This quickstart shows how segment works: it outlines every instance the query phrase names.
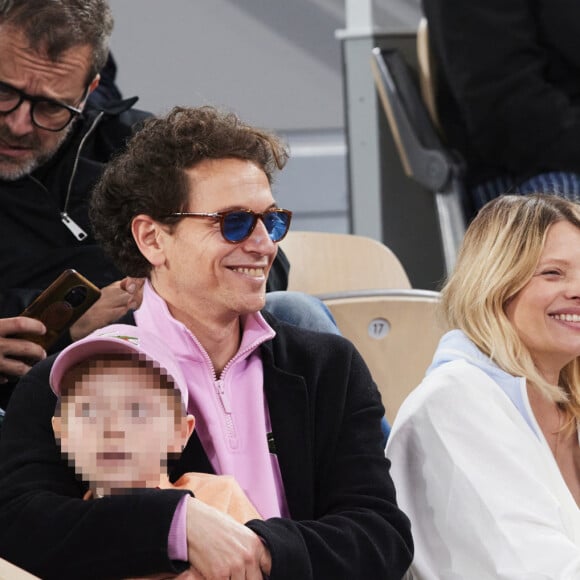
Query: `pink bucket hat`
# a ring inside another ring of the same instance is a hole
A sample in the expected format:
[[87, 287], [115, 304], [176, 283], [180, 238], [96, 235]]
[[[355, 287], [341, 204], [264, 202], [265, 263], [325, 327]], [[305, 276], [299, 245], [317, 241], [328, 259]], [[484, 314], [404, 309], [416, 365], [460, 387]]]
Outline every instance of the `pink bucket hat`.
[[71, 367], [85, 360], [99, 355], [116, 354], [136, 354], [140, 359], [150, 361], [154, 367], [166, 372], [173, 381], [180, 393], [185, 407], [187, 410], [188, 398], [187, 384], [179, 366], [168, 346], [156, 335], [132, 325], [118, 324], [113, 324], [97, 330], [86, 337], [68, 346], [57, 357], [52, 367], [49, 380], [51, 388], [58, 397], [61, 393], [61, 383], [64, 376]]

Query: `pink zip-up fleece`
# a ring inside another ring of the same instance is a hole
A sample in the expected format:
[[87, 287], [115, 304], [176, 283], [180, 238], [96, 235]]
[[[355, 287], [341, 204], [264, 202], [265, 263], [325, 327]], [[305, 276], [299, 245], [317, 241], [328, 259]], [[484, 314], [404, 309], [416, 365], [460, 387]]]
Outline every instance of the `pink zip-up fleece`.
[[239, 349], [218, 378], [209, 356], [197, 339], [183, 324], [172, 317], [166, 303], [155, 291], [148, 280], [144, 285], [142, 305], [134, 314], [137, 325], [162, 337], [174, 354], [186, 379], [189, 393], [188, 412], [195, 416], [197, 433], [216, 474], [233, 476], [264, 519], [289, 515], [277, 456], [269, 452], [267, 436], [271, 429], [270, 419], [263, 388], [263, 368], [259, 350], [261, 344], [275, 336], [274, 330], [269, 326], [260, 313], [253, 313], [242, 317], [243, 333]]

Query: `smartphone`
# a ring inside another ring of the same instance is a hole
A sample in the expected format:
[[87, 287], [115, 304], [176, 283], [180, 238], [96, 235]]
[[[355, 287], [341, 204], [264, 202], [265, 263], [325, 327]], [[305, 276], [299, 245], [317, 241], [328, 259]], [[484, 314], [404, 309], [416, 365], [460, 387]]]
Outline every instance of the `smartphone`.
[[66, 270], [21, 313], [21, 316], [26, 316], [40, 320], [46, 326], [47, 332], [43, 335], [20, 334], [17, 338], [22, 338], [39, 344], [46, 350], [52, 346], [62, 333], [78, 320], [98, 299], [101, 294], [100, 289], [83, 276], [73, 269]]

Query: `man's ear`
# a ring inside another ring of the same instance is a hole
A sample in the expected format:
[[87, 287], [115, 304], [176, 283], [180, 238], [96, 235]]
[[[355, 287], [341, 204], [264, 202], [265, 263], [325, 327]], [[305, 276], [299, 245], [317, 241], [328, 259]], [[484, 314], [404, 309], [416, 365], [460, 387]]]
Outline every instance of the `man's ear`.
[[162, 266], [165, 262], [165, 254], [162, 239], [165, 232], [161, 224], [145, 214], [140, 214], [133, 218], [131, 225], [132, 234], [136, 244], [143, 255], [154, 267]]
[[88, 90], [88, 94], [90, 94], [99, 86], [101, 77], [98, 73], [90, 84]]
[[90, 94], [99, 86], [100, 82], [100, 74], [97, 74], [91, 82], [88, 87], [88, 89], [84, 101], [81, 103], [80, 108], [83, 109], [87, 101]]

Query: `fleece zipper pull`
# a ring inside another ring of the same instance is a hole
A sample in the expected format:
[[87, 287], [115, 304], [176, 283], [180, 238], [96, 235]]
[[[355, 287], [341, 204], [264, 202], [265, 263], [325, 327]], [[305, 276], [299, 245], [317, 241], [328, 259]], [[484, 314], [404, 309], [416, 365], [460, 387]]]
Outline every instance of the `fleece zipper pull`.
[[221, 379], [216, 381], [216, 390], [220, 398], [224, 411], [228, 414], [232, 414], [231, 404], [228, 396], [225, 391], [223, 379], [222, 381]]
[[61, 212], [61, 221], [69, 230], [75, 237], [77, 240], [81, 241], [85, 239], [88, 235], [66, 212]]
[[231, 403], [229, 397], [224, 388], [224, 380], [218, 379], [215, 383], [215, 389], [221, 403], [221, 406], [224, 412], [224, 416], [226, 431], [229, 447], [232, 449], [238, 449], [238, 439], [233, 419]]

